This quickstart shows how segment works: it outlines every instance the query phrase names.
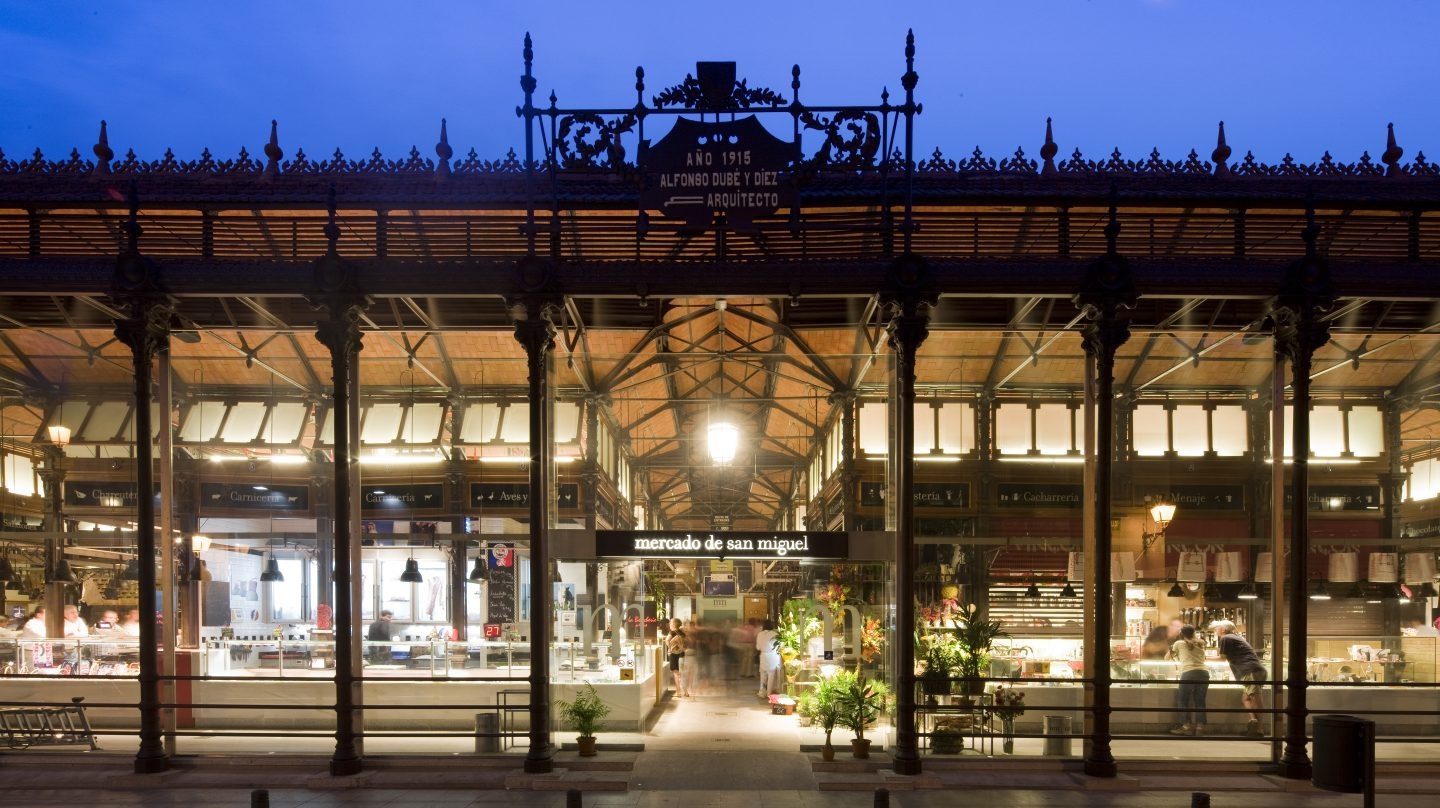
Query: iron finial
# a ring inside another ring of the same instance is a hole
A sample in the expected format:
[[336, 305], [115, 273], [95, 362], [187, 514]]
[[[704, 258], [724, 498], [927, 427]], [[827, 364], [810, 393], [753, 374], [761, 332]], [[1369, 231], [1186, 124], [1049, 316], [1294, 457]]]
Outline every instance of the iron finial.
[[453, 150], [448, 142], [447, 122], [445, 118], [442, 118], [439, 142], [435, 145], [435, 152], [438, 158], [436, 169], [436, 177], [443, 178], [450, 176], [451, 172], [450, 161], [453, 155]]
[[907, 31], [905, 52], [906, 60], [906, 72], [902, 78], [902, 85], [908, 93], [912, 93], [918, 81], [918, 75], [914, 69], [914, 62], [915, 50], [913, 28]]
[[635, 70], [635, 75], [636, 79], [635, 88], [637, 95], [637, 106], [643, 106], [644, 80], [645, 75], [643, 66], [637, 66]]
[[99, 135], [97, 142], [92, 148], [97, 160], [92, 172], [93, 175], [104, 175], [110, 173], [110, 161], [114, 158], [114, 153], [108, 143], [107, 121], [101, 119]]
[[1218, 127], [1217, 144], [1211, 155], [1214, 166], [1214, 176], [1226, 176], [1230, 174], [1228, 159], [1231, 154], [1231, 150], [1226, 141], [1224, 126], [1224, 122], [1220, 121]]
[[279, 173], [279, 162], [284, 154], [278, 143], [278, 122], [272, 118], [269, 140], [264, 149], [267, 159], [267, 163], [263, 172], [264, 176], [273, 176]]
[[530, 97], [535, 91], [537, 83], [532, 73], [533, 61], [533, 55], [532, 40], [530, 35], [527, 31], [524, 38], [523, 54], [524, 72], [521, 78], [521, 87], [526, 96], [527, 102], [526, 107], [530, 106]]
[[1405, 151], [1397, 145], [1395, 136], [1393, 123], [1388, 123], [1387, 128], [1387, 147], [1381, 158], [1383, 163], [1387, 166], [1386, 177], [1394, 177], [1403, 176], [1403, 172], [1399, 164], [1400, 159]]
[[792, 103], [799, 105], [799, 92], [801, 84], [800, 77], [801, 73], [801, 69], [798, 63], [792, 65], [792, 79], [791, 83], [792, 93]]
[[1058, 152], [1058, 147], [1053, 138], [1052, 119], [1047, 116], [1046, 122], [1045, 141], [1040, 150], [1040, 155], [1044, 161], [1041, 171], [1042, 176], [1054, 174], [1057, 170], [1053, 159]]

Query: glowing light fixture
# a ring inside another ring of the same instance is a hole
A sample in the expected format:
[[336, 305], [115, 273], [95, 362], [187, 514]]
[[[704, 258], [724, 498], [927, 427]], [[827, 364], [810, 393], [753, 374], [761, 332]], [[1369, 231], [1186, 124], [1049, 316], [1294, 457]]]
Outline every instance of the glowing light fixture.
[[732, 462], [737, 455], [740, 433], [738, 427], [731, 423], [724, 421], [717, 421], [709, 424], [707, 431], [708, 454], [714, 463], [722, 465]]
[[72, 432], [70, 428], [62, 425], [53, 425], [46, 428], [50, 442], [58, 447], [63, 448], [70, 443]]

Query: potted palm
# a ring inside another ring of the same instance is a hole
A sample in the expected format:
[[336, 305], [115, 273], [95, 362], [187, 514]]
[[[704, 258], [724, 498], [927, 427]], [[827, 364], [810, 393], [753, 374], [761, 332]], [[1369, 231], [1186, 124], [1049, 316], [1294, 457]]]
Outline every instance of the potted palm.
[[855, 678], [855, 674], [839, 669], [833, 675], [821, 678], [810, 692], [813, 696], [812, 702], [813, 720], [825, 732], [825, 740], [822, 749], [822, 759], [826, 761], [834, 761], [835, 752], [832, 742], [832, 732], [842, 719], [841, 706], [842, 694], [848, 689]]
[[868, 680], [856, 675], [840, 694], [839, 705], [840, 721], [856, 735], [851, 741], [853, 757], [862, 759], [867, 758], [871, 740], [864, 737], [865, 728], [875, 721], [886, 706], [889, 693], [883, 682], [876, 680]]
[[558, 705], [561, 716], [574, 729], [579, 733], [577, 744], [580, 756], [587, 757], [597, 755], [597, 744], [595, 733], [600, 727], [600, 721], [610, 713], [610, 707], [603, 702], [592, 684], [587, 684], [585, 690], [580, 692], [572, 702], [559, 701]]
[[965, 683], [965, 692], [971, 696], [983, 694], [985, 686], [984, 678], [989, 670], [991, 652], [997, 639], [1010, 638], [1000, 622], [981, 617], [975, 605], [971, 604], [963, 609], [957, 618], [955, 640], [958, 649], [957, 668], [960, 677]]

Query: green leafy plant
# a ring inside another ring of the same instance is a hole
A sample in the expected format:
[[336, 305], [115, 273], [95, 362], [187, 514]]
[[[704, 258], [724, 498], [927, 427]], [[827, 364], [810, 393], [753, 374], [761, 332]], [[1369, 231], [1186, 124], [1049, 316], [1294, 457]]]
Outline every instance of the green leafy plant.
[[848, 690], [856, 677], [854, 673], [844, 670], [838, 670], [830, 676], [819, 679], [814, 688], [806, 695], [813, 695], [813, 719], [825, 733], [825, 745], [831, 745], [831, 735], [835, 727], [841, 722], [843, 693]]
[[586, 689], [578, 693], [574, 701], [561, 701], [557, 702], [561, 717], [576, 730], [581, 738], [592, 738], [601, 725], [601, 721], [610, 713], [611, 708], [603, 702], [592, 684], [587, 684]]
[[788, 601], [782, 607], [781, 616], [776, 628], [776, 645], [782, 656], [792, 658], [801, 656], [806, 652], [809, 640], [821, 634], [821, 624], [815, 609], [815, 601], [810, 599], [797, 599]]
[[963, 608], [957, 617], [955, 639], [959, 650], [958, 671], [961, 677], [970, 682], [972, 689], [988, 673], [992, 651], [998, 639], [1010, 639], [1001, 622], [980, 617], [976, 606], [972, 604]]
[[870, 680], [854, 675], [845, 682], [846, 686], [839, 694], [839, 722], [852, 731], [858, 740], [864, 740], [864, 731], [867, 725], [875, 721], [887, 706], [890, 694], [887, 686], [881, 680]]

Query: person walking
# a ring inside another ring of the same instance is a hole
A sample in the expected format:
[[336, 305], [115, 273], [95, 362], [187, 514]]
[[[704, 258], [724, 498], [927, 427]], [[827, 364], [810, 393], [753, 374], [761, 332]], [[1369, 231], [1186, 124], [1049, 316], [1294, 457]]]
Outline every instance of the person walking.
[[703, 646], [704, 635], [699, 618], [692, 616], [685, 627], [686, 648], [682, 662], [682, 678], [685, 683], [685, 697], [692, 697], [703, 689], [700, 673], [705, 665], [708, 650]]
[[1205, 664], [1205, 644], [1197, 638], [1195, 627], [1185, 624], [1179, 631], [1179, 636], [1170, 649], [1170, 655], [1180, 663], [1180, 680], [1177, 691], [1175, 706], [1180, 710], [1178, 714], [1181, 722], [1170, 730], [1171, 734], [1189, 736], [1203, 735], [1206, 722], [1206, 700], [1209, 682], [1209, 674]]
[[771, 620], [766, 619], [760, 631], [756, 634], [755, 647], [759, 653], [759, 671], [760, 687], [757, 696], [764, 698], [779, 692], [782, 662], [777, 644], [776, 624]]
[[1266, 672], [1254, 650], [1242, 635], [1237, 634], [1235, 624], [1228, 620], [1221, 620], [1210, 623], [1210, 629], [1219, 636], [1219, 653], [1229, 663], [1234, 680], [1242, 685], [1242, 703], [1250, 712], [1245, 737], [1262, 738], [1259, 712], [1262, 708], [1261, 688], [1266, 676]]

